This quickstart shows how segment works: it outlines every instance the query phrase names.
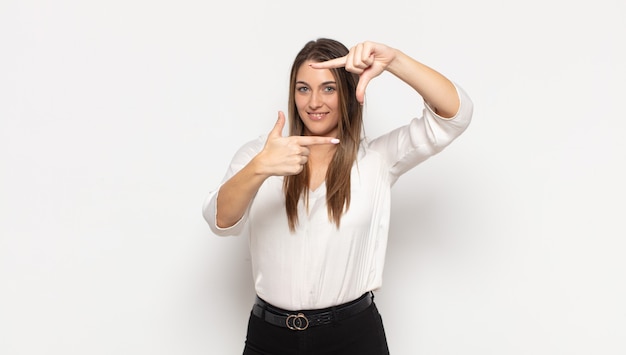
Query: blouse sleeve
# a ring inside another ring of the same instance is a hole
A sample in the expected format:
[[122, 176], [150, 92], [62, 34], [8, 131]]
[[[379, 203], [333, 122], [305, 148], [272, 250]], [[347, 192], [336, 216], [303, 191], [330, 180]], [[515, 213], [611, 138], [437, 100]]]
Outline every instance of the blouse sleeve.
[[426, 103], [421, 117], [414, 118], [411, 122], [371, 141], [369, 145], [372, 150], [376, 151], [383, 156], [389, 166], [392, 182], [396, 181], [398, 177], [417, 165], [443, 150], [467, 128], [471, 120], [473, 109], [472, 101], [462, 88], [455, 84], [460, 100], [460, 107], [455, 116], [450, 118], [445, 118], [438, 115]]
[[217, 205], [219, 197], [219, 190], [222, 184], [223, 184], [245, 166], [249, 163], [252, 158], [257, 155], [263, 147], [265, 141], [265, 137], [259, 137], [258, 139], [248, 142], [239, 149], [233, 157], [229, 166], [219, 186], [215, 189], [210, 191], [203, 204], [202, 209], [203, 216], [214, 234], [218, 236], [225, 236], [238, 235], [242, 234], [245, 228], [248, 215], [248, 209], [244, 214], [240, 220], [232, 226], [226, 228], [222, 228], [217, 225], [216, 221]]

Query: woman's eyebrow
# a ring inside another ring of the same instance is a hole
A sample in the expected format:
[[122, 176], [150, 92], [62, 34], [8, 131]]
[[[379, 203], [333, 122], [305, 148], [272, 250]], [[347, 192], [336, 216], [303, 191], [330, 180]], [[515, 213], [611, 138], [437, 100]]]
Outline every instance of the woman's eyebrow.
[[[336, 81], [326, 81], [321, 83], [320, 86], [335, 85], [336, 83]], [[296, 81], [296, 84], [300, 84], [308, 86], [312, 86], [307, 83], [308, 82], [302, 81]]]

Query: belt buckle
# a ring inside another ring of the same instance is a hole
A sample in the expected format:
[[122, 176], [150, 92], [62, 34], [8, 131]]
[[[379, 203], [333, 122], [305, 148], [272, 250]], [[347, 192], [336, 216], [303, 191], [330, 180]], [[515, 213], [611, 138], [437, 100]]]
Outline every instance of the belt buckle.
[[291, 330], [296, 330], [300, 331], [305, 330], [307, 329], [309, 325], [309, 321], [307, 317], [302, 313], [297, 313], [299, 314], [290, 314], [286, 319], [286, 326]]

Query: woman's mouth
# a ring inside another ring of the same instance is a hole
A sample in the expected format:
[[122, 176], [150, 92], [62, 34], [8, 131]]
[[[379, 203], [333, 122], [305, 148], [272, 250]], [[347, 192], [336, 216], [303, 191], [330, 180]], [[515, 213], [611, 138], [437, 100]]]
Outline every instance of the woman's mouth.
[[326, 112], [322, 113], [313, 112], [309, 112], [308, 114], [310, 119], [316, 121], [318, 121], [324, 118], [327, 114]]

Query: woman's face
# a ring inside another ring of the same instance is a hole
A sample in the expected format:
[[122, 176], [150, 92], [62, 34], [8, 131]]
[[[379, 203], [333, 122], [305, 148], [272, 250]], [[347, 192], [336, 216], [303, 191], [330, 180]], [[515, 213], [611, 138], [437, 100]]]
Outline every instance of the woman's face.
[[338, 137], [338, 125], [340, 116], [339, 99], [339, 94], [337, 91], [337, 84], [334, 77], [329, 69], [314, 69], [309, 66], [310, 61], [307, 61], [301, 65], [296, 74], [295, 95], [295, 104], [297, 108], [299, 116], [305, 127], [304, 134], [318, 136]]

